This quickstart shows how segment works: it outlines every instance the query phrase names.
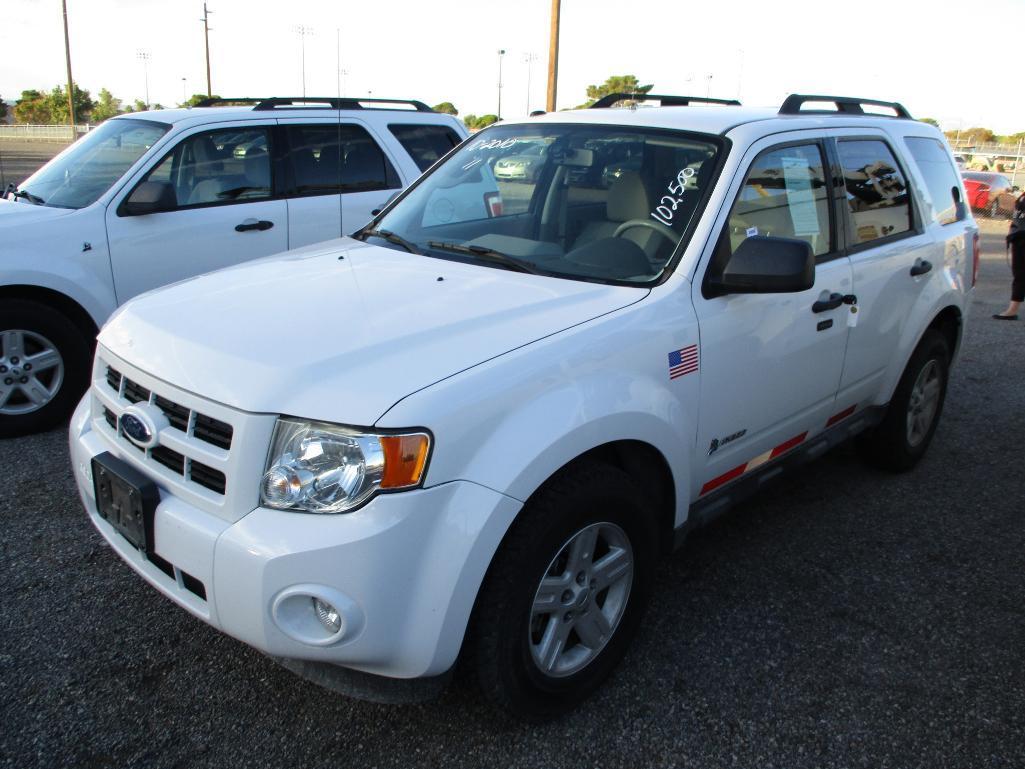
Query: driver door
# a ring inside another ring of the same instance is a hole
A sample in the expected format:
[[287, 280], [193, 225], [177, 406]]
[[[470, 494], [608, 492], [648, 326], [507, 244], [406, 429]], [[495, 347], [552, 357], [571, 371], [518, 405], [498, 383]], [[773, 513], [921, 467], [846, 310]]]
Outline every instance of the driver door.
[[[158, 161], [138, 177], [107, 207], [106, 223], [116, 295], [119, 303], [150, 289], [227, 266], [288, 249], [288, 221], [285, 201], [276, 193], [272, 138], [274, 121], [204, 129], [186, 135]], [[145, 181], [167, 184], [174, 193], [160, 211], [139, 215], [129, 215], [121, 204]]]
[[[710, 245], [693, 284], [693, 298], [700, 328], [701, 399], [697, 449], [694, 462], [695, 498], [709, 493], [798, 446], [830, 420], [841, 376], [847, 340], [847, 304], [824, 310], [817, 303], [836, 294], [850, 294], [852, 279], [850, 262], [838, 249], [834, 198], [828, 186], [835, 183], [818, 138], [796, 138], [781, 145], [777, 136], [754, 145], [745, 158], [743, 182], [731, 188], [729, 213], [720, 215], [715, 243]], [[714, 295], [707, 282], [721, 272], [741, 242], [753, 235], [805, 240], [816, 255], [815, 283], [811, 289], [795, 293]]]

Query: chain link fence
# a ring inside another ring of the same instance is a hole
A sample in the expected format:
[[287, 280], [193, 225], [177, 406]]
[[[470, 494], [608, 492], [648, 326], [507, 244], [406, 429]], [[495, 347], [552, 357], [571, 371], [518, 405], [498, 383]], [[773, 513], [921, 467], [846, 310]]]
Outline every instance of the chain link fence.
[[977, 217], [984, 218], [1006, 219], [1010, 217], [1015, 200], [1025, 185], [1025, 140], [1019, 140], [1016, 144], [974, 143], [970, 140], [952, 139], [950, 145], [964, 177], [968, 201], [972, 206]]

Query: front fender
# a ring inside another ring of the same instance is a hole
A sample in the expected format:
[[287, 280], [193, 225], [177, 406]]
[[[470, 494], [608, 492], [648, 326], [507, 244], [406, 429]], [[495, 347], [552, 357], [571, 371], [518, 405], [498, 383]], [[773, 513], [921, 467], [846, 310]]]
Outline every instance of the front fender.
[[665, 311], [667, 303], [689, 308], [687, 303], [644, 302], [492, 359], [401, 400], [377, 422], [381, 427], [429, 426], [436, 441], [426, 481], [428, 486], [458, 480], [469, 480], [524, 502], [557, 470], [592, 449], [616, 441], [636, 441], [650, 445], [661, 454], [672, 473], [676, 497], [676, 524], [685, 521], [690, 489], [690, 458], [696, 438], [699, 381], [696, 375], [669, 380], [665, 352], [681, 347], [680, 338], [697, 339], [696, 321]]
[[51, 290], [71, 298], [89, 314], [98, 329], [118, 305], [114, 290], [105, 229], [102, 217], [96, 215], [97, 206], [90, 207], [44, 222], [30, 222], [5, 228], [0, 247], [0, 288], [7, 286], [32, 286]]

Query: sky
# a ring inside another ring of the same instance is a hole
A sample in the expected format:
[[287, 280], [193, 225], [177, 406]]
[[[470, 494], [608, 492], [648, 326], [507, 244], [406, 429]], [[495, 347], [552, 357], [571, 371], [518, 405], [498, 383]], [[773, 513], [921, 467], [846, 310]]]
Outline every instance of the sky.
[[[788, 92], [835, 94], [900, 101], [917, 117], [933, 117], [948, 129], [984, 125], [1003, 135], [1025, 130], [1025, 105], [1011, 76], [1017, 60], [992, 30], [1025, 23], [1025, 0], [989, 0], [984, 17], [973, 22], [969, 5], [938, 0], [730, 0], [698, 3], [661, 0], [563, 0], [557, 107], [569, 108], [586, 100], [586, 87], [615, 74], [632, 74], [659, 93], [738, 98], [751, 106], [778, 106]], [[551, 0], [381, 0], [357, 2], [346, 0], [208, 0], [213, 91], [226, 96], [291, 96], [303, 94], [302, 52], [305, 48], [305, 94], [415, 98], [432, 104], [451, 100], [463, 115], [496, 113], [502, 64], [501, 115], [510, 119], [544, 107]], [[174, 106], [188, 93], [206, 92], [201, 3], [194, 0], [67, 0], [73, 70], [76, 82], [95, 96], [103, 86], [127, 103], [145, 98], [147, 81], [150, 101]], [[11, 104], [25, 88], [48, 89], [66, 80], [60, 0], [0, 0], [0, 97]], [[974, 37], [988, 54], [975, 58], [968, 43]]]

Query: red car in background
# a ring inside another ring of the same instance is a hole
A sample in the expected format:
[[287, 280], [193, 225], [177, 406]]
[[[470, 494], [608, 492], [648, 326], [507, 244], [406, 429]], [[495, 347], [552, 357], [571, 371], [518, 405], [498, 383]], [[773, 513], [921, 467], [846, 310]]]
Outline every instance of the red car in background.
[[966, 171], [962, 175], [967, 196], [967, 200], [972, 209], [983, 212], [994, 218], [1001, 216], [1010, 216], [1013, 211], [1015, 202], [1020, 192], [1019, 186], [1013, 186], [1009, 179], [1002, 173]]

